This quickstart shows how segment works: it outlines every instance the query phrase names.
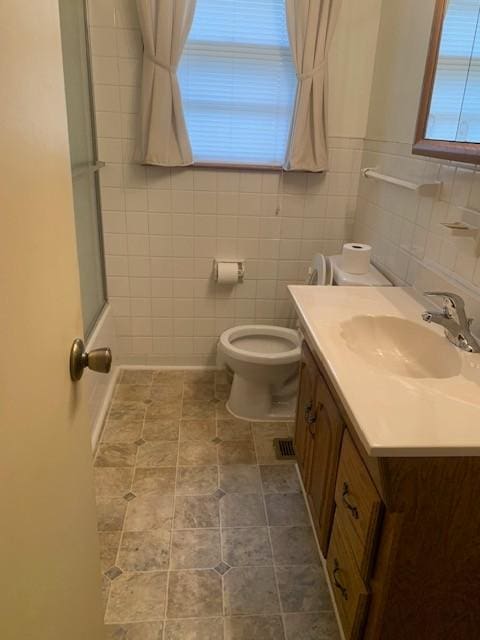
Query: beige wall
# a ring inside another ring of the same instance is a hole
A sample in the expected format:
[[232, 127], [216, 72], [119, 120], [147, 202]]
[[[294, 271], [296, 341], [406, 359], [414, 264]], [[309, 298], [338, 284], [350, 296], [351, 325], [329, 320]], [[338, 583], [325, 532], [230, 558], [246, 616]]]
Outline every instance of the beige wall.
[[[377, 167], [382, 173], [415, 182], [440, 181], [443, 185], [436, 196], [422, 197], [416, 192], [374, 180], [361, 179], [355, 217], [354, 240], [372, 244], [375, 262], [397, 285], [410, 284], [423, 291], [442, 287], [460, 291], [468, 300], [472, 315], [478, 317], [480, 311], [480, 274], [480, 262], [474, 238], [455, 236], [442, 226], [442, 222], [462, 219], [462, 206], [480, 211], [480, 172], [477, 166], [443, 162], [412, 155], [411, 151], [432, 21], [435, 0], [383, 0], [367, 130], [361, 167]], [[476, 226], [480, 226], [479, 212]], [[480, 321], [475, 326], [480, 332]]]
[[383, 0], [371, 96], [370, 109], [366, 138], [378, 140], [411, 143], [413, 139], [417, 113], [432, 20], [435, 0]]
[[369, 105], [382, 0], [343, 0], [341, 11], [329, 58], [329, 99], [328, 130], [330, 136], [341, 137], [364, 138], [366, 133]]
[[[302, 282], [314, 252], [337, 253], [352, 233], [363, 139], [365, 135], [381, 0], [344, 0], [331, 53], [329, 126], [330, 170], [327, 175], [296, 173], [280, 177], [280, 172], [145, 168], [132, 161], [139, 98], [141, 42], [134, 0], [91, 0], [89, 17], [93, 57], [94, 87], [100, 156], [108, 165], [101, 171], [102, 201], [109, 295], [118, 337], [119, 355], [123, 363], [195, 365], [214, 364], [218, 334], [236, 324], [286, 324], [293, 321], [286, 283]], [[226, 290], [215, 286], [211, 278], [214, 257], [247, 259], [247, 276], [243, 284]]]

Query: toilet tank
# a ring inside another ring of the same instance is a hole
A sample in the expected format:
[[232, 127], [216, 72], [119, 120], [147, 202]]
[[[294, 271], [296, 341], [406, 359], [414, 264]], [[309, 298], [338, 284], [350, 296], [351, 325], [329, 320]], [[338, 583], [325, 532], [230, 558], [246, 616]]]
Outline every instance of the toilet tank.
[[365, 274], [358, 275], [345, 272], [342, 268], [342, 255], [334, 255], [330, 257], [330, 261], [333, 271], [333, 284], [340, 286], [393, 286], [391, 282], [372, 264], [369, 265], [369, 271]]

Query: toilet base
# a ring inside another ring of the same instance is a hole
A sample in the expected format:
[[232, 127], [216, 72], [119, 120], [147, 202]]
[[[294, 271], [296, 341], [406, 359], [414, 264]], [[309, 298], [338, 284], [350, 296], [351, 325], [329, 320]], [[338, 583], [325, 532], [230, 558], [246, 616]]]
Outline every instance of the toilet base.
[[235, 373], [232, 385], [230, 395], [226, 405], [227, 410], [236, 418], [246, 420], [258, 422], [283, 421], [290, 421], [294, 419], [296, 407], [296, 393], [288, 393], [284, 397], [272, 396], [272, 388], [270, 384], [263, 383], [256, 380], [247, 380]]

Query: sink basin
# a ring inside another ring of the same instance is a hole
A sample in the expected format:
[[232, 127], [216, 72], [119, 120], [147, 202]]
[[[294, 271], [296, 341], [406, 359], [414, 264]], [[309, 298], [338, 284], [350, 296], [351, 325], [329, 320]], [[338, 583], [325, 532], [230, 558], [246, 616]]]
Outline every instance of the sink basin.
[[456, 349], [447, 339], [430, 328], [411, 321], [393, 316], [381, 316], [359, 315], [341, 323], [341, 336], [351, 351], [363, 359], [369, 364], [387, 373], [412, 378], [449, 378], [459, 374], [462, 366], [460, 356]]

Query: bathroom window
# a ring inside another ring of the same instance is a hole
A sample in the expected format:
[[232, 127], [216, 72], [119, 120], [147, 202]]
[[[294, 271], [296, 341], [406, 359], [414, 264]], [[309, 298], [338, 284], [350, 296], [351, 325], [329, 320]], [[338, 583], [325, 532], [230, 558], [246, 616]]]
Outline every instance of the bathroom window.
[[193, 24], [185, 47], [178, 74], [181, 87], [184, 111], [195, 163], [202, 163], [263, 166], [280, 166], [284, 162], [296, 90], [296, 78], [290, 51], [287, 31], [284, 0], [197, 0]]

